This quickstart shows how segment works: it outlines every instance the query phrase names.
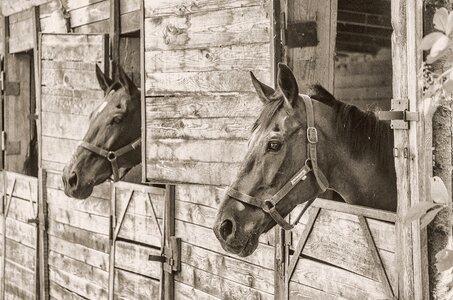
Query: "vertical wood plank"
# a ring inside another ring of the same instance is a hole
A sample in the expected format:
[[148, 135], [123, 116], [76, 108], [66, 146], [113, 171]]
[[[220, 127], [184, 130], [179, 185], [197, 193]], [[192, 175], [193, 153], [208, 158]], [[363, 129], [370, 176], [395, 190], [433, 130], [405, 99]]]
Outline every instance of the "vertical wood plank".
[[319, 43], [316, 47], [310, 47], [286, 49], [287, 62], [294, 73], [299, 84], [299, 91], [304, 92], [309, 85], [315, 83], [319, 83], [324, 86], [327, 90], [333, 92], [334, 76], [334, 59], [336, 40], [337, 8], [337, 0], [320, 0], [316, 1], [287, 1], [286, 13], [287, 17], [286, 24], [310, 21], [317, 21], [317, 31]]
[[147, 182], [146, 167], [146, 148], [147, 143], [146, 138], [146, 104], [145, 93], [146, 95], [145, 82], [146, 77], [145, 74], [145, 28], [144, 24], [145, 20], [145, 12], [144, 1], [140, 1], [140, 74], [141, 88], [140, 92], [141, 98], [141, 124], [142, 128], [141, 133], [142, 145], [141, 150], [142, 148], [142, 182]]
[[[422, 100], [417, 77], [421, 63], [421, 57], [417, 47], [422, 31], [422, 3], [417, 3], [413, 1], [399, 0], [393, 0], [391, 4], [393, 32], [392, 41], [393, 81], [394, 99], [409, 99], [409, 109], [417, 112]], [[394, 147], [398, 149], [399, 154], [395, 159], [395, 166], [397, 175], [398, 207], [397, 213], [400, 218], [407, 213], [411, 206], [416, 204], [426, 197], [426, 173], [424, 161], [427, 153], [424, 152], [424, 124], [423, 115], [420, 115], [421, 121], [410, 124], [410, 130], [395, 130], [394, 135], [395, 140]], [[414, 221], [412, 225], [404, 225], [397, 221], [397, 259], [399, 274], [398, 287], [399, 299], [426, 299], [428, 283], [427, 279], [426, 250], [426, 231], [421, 232], [419, 223]]]
[[[175, 185], [166, 185], [166, 189], [165, 220], [164, 219], [165, 244], [166, 246], [170, 245], [170, 237], [175, 235]], [[174, 300], [174, 275], [166, 272], [164, 272], [163, 284], [164, 288], [164, 299], [169, 300]]]
[[120, 40], [120, 0], [111, 0], [110, 3], [110, 66], [111, 78], [114, 79], [117, 77], [116, 70], [114, 67], [114, 64], [119, 64]]
[[48, 260], [48, 246], [47, 223], [48, 216], [47, 201], [47, 194], [46, 189], [47, 175], [46, 171], [39, 167], [38, 178], [38, 186], [39, 190], [38, 201], [38, 216], [39, 222], [38, 241], [39, 245], [38, 248], [38, 252], [39, 260], [37, 264], [39, 267], [39, 299], [45, 300], [49, 299], [49, 287]]

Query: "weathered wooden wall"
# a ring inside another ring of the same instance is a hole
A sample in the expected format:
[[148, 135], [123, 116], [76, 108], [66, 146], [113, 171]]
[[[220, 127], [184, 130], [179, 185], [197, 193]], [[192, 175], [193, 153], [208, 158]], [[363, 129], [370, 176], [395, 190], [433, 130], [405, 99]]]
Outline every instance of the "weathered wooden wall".
[[0, 177], [3, 203], [2, 208], [0, 225], [1, 237], [1, 275], [2, 299], [36, 299], [38, 282], [36, 280], [37, 256], [37, 228], [35, 224], [29, 222], [37, 217], [37, 203], [38, 195], [37, 191], [38, 183], [36, 178], [20, 175], [9, 172], [3, 171]]
[[182, 271], [175, 275], [175, 299], [273, 299], [273, 248], [267, 243], [273, 243], [271, 236], [264, 239], [255, 254], [247, 258], [238, 258], [223, 251], [213, 233], [212, 228], [218, 206], [223, 196], [222, 187], [230, 183], [245, 152], [250, 129], [261, 107], [250, 80], [249, 71], [253, 71], [262, 80], [271, 85], [270, 14], [268, 1], [257, 0], [215, 1], [200, 1], [191, 4], [186, 1], [151, 0], [145, 2], [145, 48], [146, 134], [146, 174], [149, 181], [162, 181], [179, 182], [176, 187], [176, 236], [182, 237]]

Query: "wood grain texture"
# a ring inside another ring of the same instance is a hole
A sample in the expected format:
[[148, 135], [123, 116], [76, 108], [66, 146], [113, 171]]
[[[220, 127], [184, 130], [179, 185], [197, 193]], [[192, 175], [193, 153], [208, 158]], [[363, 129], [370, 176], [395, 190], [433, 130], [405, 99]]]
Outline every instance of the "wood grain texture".
[[268, 1], [266, 0], [234, 0], [230, 1], [224, 0], [201, 0], [196, 2], [192, 2], [185, 0], [155, 0], [157, 1], [149, 0], [145, 0], [145, 17], [155, 18], [165, 16], [182, 16], [193, 13], [202, 12], [216, 11], [220, 9], [228, 9], [255, 6], [266, 6]]
[[149, 261], [148, 258], [149, 255], [160, 255], [160, 250], [155, 249], [132, 243], [133, 242], [116, 241], [115, 268], [123, 269], [124, 270], [149, 277], [150, 277], [156, 280], [160, 280], [161, 267], [160, 263], [155, 261]]
[[9, 30], [10, 32], [9, 47], [9, 53], [16, 53], [30, 50], [34, 48], [34, 33], [32, 29], [33, 27], [32, 10], [28, 10], [20, 14], [26, 14], [22, 19], [17, 20], [17, 22], [13, 22], [11, 15], [10, 19]]
[[229, 47], [214, 47], [199, 49], [191, 49], [160, 51], [151, 51], [145, 52], [145, 68], [148, 73], [162, 72], [166, 73], [175, 72], [199, 72], [212, 71], [235, 70], [239, 69], [244, 70], [268, 70], [270, 65], [269, 48], [269, 42], [264, 43], [241, 45], [232, 45]]
[[1, 10], [3, 15], [6, 16], [12, 15], [12, 14], [20, 12], [30, 8], [33, 6], [40, 5], [50, 0], [37, 0], [23, 1], [9, 0], [5, 0], [1, 2]]
[[117, 269], [115, 272], [116, 280], [117, 284], [115, 286], [115, 296], [119, 299], [158, 299], [159, 295], [159, 281], [146, 277], [142, 276], [123, 270]]
[[110, 18], [110, 5], [109, 1], [102, 1], [92, 5], [83, 7], [76, 9], [70, 11], [71, 21], [71, 27], [77, 27], [88, 24], [108, 19]]
[[178, 299], [190, 299], [209, 300], [213, 300], [220, 299], [209, 294], [194, 288], [190, 285], [180, 282], [176, 281], [175, 284], [175, 298]]
[[102, 68], [102, 64], [105, 52], [105, 44], [103, 35], [69, 35], [61, 34], [57, 35], [47, 34], [42, 35], [42, 43], [41, 56], [43, 60], [64, 61], [86, 62], [90, 61], [100, 63], [100, 67]]
[[226, 46], [242, 44], [263, 43], [269, 42], [269, 29], [270, 23], [267, 17], [266, 10], [260, 6], [253, 6], [234, 9], [222, 9], [210, 12], [201, 12], [184, 16], [171, 16], [154, 19], [150, 18], [145, 19], [145, 51], [155, 50], [184, 49], [196, 48], [225, 45]]

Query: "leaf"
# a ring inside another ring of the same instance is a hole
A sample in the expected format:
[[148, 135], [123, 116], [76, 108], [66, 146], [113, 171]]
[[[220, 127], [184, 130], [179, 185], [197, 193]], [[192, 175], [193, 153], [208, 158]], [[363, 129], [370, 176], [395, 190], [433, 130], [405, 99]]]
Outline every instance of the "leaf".
[[407, 224], [411, 222], [419, 219], [423, 216], [431, 209], [441, 206], [441, 205], [432, 202], [426, 201], [422, 201], [411, 207], [407, 213], [403, 218], [402, 223]]
[[438, 273], [444, 272], [444, 271], [448, 270], [453, 267], [453, 250], [449, 249], [443, 249], [436, 254], [436, 266]]
[[443, 32], [446, 32], [447, 23], [448, 15], [448, 11], [447, 9], [443, 7], [444, 8], [437, 9], [434, 15], [433, 22], [435, 29], [439, 30]]
[[443, 210], [447, 206], [443, 206], [439, 205], [439, 206], [430, 210], [424, 215], [421, 217], [420, 222], [420, 229], [423, 229], [432, 222], [439, 212]]
[[453, 12], [450, 12], [447, 19], [446, 30], [446, 32], [445, 32], [447, 36], [450, 36], [451, 32], [452, 34], [453, 28]]
[[[430, 178], [431, 188], [431, 200], [436, 203], [441, 204], [446, 204], [450, 202], [450, 198], [446, 187], [445, 184], [441, 178], [437, 176], [435, 176]], [[453, 73], [450, 73], [449, 79], [452, 83], [453, 81]]]
[[444, 34], [440, 32], [432, 32], [424, 37], [420, 45], [421, 49], [427, 51], [425, 50], [430, 50], [433, 45], [440, 37], [444, 36]]
[[434, 43], [431, 48], [430, 55], [433, 57], [439, 56], [440, 53], [446, 49], [449, 45], [449, 38], [445, 35], [443, 35], [437, 39]]

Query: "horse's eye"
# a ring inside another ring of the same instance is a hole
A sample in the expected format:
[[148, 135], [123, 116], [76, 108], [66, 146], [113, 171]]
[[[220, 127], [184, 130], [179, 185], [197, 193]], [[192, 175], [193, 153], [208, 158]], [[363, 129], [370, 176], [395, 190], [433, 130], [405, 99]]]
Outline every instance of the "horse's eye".
[[267, 146], [267, 150], [269, 151], [276, 152], [280, 150], [282, 146], [282, 144], [278, 141], [269, 141]]
[[118, 117], [114, 117], [111, 122], [113, 124], [120, 124], [122, 122], [122, 118], [117, 116]]

